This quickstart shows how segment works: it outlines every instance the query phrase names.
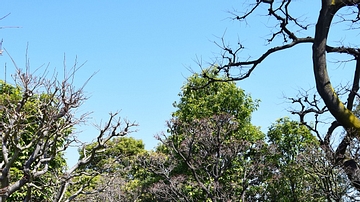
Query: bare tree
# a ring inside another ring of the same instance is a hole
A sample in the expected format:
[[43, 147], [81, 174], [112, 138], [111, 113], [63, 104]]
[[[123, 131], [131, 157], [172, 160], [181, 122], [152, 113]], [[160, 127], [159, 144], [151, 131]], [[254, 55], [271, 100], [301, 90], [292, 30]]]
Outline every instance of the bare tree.
[[[330, 125], [327, 133], [323, 135], [312, 125], [308, 124], [309, 128], [316, 134], [329, 160], [332, 164], [341, 166], [356, 189], [360, 190], [360, 175], [358, 162], [352, 156], [349, 152], [349, 147], [353, 141], [359, 139], [360, 123], [360, 119], [352, 112], [355, 98], [359, 89], [360, 67], [360, 53], [356, 45], [352, 47], [344, 46], [335, 47], [328, 44], [329, 31], [332, 26], [334, 16], [338, 16], [341, 20], [337, 23], [349, 23], [352, 29], [357, 28], [360, 18], [360, 0], [321, 0], [321, 9], [316, 23], [314, 36], [304, 36], [300, 30], [307, 30], [312, 23], [306, 24], [297, 17], [293, 15], [293, 4], [300, 3], [290, 0], [282, 0], [278, 1], [255, 1], [244, 14], [239, 15], [232, 11], [235, 20], [244, 21], [261, 8], [267, 7], [267, 14], [269, 18], [277, 22], [276, 26], [271, 29], [272, 33], [268, 40], [270, 44], [274, 43], [275, 39], [282, 39], [282, 44], [273, 46], [261, 54], [258, 58], [251, 60], [241, 60], [241, 54], [244, 47], [239, 43], [238, 47], [234, 49], [229, 46], [225, 45], [224, 40], [219, 45], [223, 51], [222, 59], [218, 68], [218, 73], [223, 73], [228, 77], [220, 81], [238, 81], [249, 77], [255, 68], [270, 56], [284, 50], [290, 49], [300, 44], [312, 44], [312, 50], [313, 71], [316, 83], [316, 89], [322, 99], [313, 102], [307, 97], [302, 98], [302, 103], [307, 103], [308, 108], [303, 108], [297, 113], [305, 124], [304, 116], [310, 114], [315, 114], [315, 119], [319, 115], [323, 114], [328, 111], [336, 119]], [[346, 102], [341, 100], [341, 98], [332, 85], [327, 69], [327, 62], [326, 57], [328, 53], [346, 54], [351, 56], [356, 63], [355, 71], [353, 77], [352, 85], [346, 92]], [[335, 137], [334, 131], [337, 127], [341, 127], [346, 131], [345, 135], [336, 138], [340, 139], [340, 145], [332, 145], [329, 140]], [[206, 72], [202, 75], [210, 80], [210, 82], [216, 82], [221, 80], [210, 77]], [[325, 108], [319, 106], [322, 104], [318, 101], [324, 102]], [[240, 73], [234, 74], [236, 68]], [[299, 101], [293, 101], [299, 103]]]
[[[79, 143], [74, 130], [75, 126], [84, 122], [88, 114], [76, 116], [77, 110], [87, 98], [83, 95], [83, 87], [76, 89], [73, 85], [74, 75], [79, 68], [75, 64], [60, 82], [55, 76], [47, 80], [46, 70], [39, 78], [30, 73], [27, 65], [25, 73], [18, 68], [14, 78], [14, 86], [10, 85], [4, 82], [1, 83], [0, 108], [1, 121], [0, 130], [1, 134], [0, 179], [0, 201], [5, 201], [17, 192], [24, 192], [16, 199], [25, 201], [40, 200], [32, 198], [35, 192], [39, 192], [43, 194], [42, 200], [51, 201], [70, 201], [84, 193], [92, 178], [100, 174], [86, 172], [82, 166], [92, 161], [97, 154], [105, 150], [107, 142], [114, 137], [123, 136], [132, 132], [132, 128], [138, 124], [118, 118], [118, 113], [110, 114], [110, 118], [99, 130], [95, 145], [90, 151], [86, 151], [85, 144], [82, 148], [85, 155], [72, 168], [67, 169], [62, 156], [71, 144]], [[70, 194], [65, 194], [70, 186], [71, 188]], [[49, 193], [43, 190], [50, 189]], [[82, 180], [87, 175], [86, 181]]]
[[322, 196], [328, 201], [359, 201], [359, 192], [355, 190], [348, 179], [346, 174], [340, 166], [334, 166], [332, 162], [330, 162], [323, 151], [314, 145], [309, 145], [306, 150], [300, 153], [297, 157], [297, 163], [306, 170], [306, 176], [316, 182], [311, 185], [312, 189], [314, 189], [310, 191], [315, 195]]
[[[101, 173], [97, 171], [89, 170], [85, 169], [86, 165], [94, 161], [96, 156], [105, 151], [107, 147], [107, 144], [112, 138], [126, 135], [132, 132], [131, 128], [138, 125], [136, 123], [132, 123], [125, 120], [124, 123], [120, 118], [116, 118], [117, 113], [113, 114], [110, 114], [110, 118], [108, 122], [102, 127], [98, 136], [97, 135], [95, 146], [90, 149], [92, 150], [86, 150], [85, 144], [82, 148], [84, 155], [72, 168], [64, 172], [59, 180], [54, 184], [57, 185], [57, 194], [54, 201], [70, 201], [74, 200], [77, 196], [82, 195], [97, 194], [103, 192], [107, 186], [101, 186], [95, 189], [90, 190], [91, 192], [86, 188], [91, 185], [93, 178], [99, 176], [108, 174], [106, 173]], [[66, 196], [65, 193], [69, 187], [73, 190], [70, 196]], [[86, 176], [85, 181], [78, 179], [82, 176]], [[110, 167], [112, 165], [107, 165]], [[73, 186], [76, 184], [78, 186]], [[103, 168], [104, 170], [107, 168]]]
[[[265, 157], [260, 154], [260, 150], [265, 146], [261, 140], [253, 143], [237, 136], [238, 123], [231, 115], [223, 114], [186, 123], [174, 119], [167, 124], [172, 135], [168, 137], [165, 134], [160, 140], [169, 153], [168, 155], [158, 152], [143, 159], [143, 164], [146, 168], [157, 176], [161, 176], [161, 180], [151, 186], [150, 192], [154, 195], [156, 200], [165, 201], [172, 201], [176, 200], [185, 201], [234, 201], [239, 199], [246, 200], [257, 195], [249, 191], [262, 183], [261, 173], [265, 166]], [[180, 142], [176, 140], [181, 136], [187, 137]]]

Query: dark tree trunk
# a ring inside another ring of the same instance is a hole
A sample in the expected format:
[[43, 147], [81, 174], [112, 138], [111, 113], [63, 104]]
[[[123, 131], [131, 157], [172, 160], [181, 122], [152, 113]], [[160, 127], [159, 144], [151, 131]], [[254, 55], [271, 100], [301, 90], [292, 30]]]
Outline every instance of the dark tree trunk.
[[337, 11], [344, 6], [351, 6], [360, 2], [359, 0], [322, 0], [322, 6], [316, 26], [314, 43], [313, 44], [313, 66], [317, 90], [320, 95], [321, 96], [330, 112], [340, 124], [344, 127], [347, 132], [347, 135], [339, 146], [335, 155], [336, 162], [338, 162], [343, 168], [349, 178], [356, 189], [360, 191], [359, 180], [358, 182], [360, 170], [355, 160], [346, 157], [346, 153], [345, 152], [349, 142], [348, 138], [359, 138], [360, 126], [360, 119], [355, 116], [340, 100], [337, 94], [332, 87], [327, 71], [326, 56], [326, 48], [328, 35], [332, 20]]

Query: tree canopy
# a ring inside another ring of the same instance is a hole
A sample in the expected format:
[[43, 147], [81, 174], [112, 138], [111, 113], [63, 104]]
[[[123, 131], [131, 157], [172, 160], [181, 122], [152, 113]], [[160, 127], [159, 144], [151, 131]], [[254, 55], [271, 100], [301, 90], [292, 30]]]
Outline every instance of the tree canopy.
[[[252, 2], [241, 12], [229, 12], [233, 19], [242, 23], [253, 17], [266, 17], [276, 24], [269, 26], [268, 48], [255, 59], [243, 54], [247, 50], [240, 42], [234, 46], [226, 45], [224, 37], [218, 44], [222, 52], [220, 60], [213, 62], [211, 66], [191, 75], [181, 89], [179, 101], [173, 103], [175, 110], [167, 124], [167, 131], [155, 136], [160, 143], [154, 151], [146, 151], [142, 141], [126, 137], [137, 124], [118, 118], [118, 113], [111, 113], [108, 121], [99, 127], [99, 132], [93, 142], [85, 143], [78, 140], [74, 130], [77, 125], [84, 122], [87, 114], [78, 116], [75, 111], [86, 101], [82, 87], [77, 89], [73, 85], [74, 75], [78, 69], [75, 65], [61, 82], [55, 77], [47, 80], [45, 72], [40, 78], [30, 74], [27, 63], [25, 72], [16, 67], [13, 85], [0, 80], [0, 128], [2, 145], [0, 151], [0, 201], [12, 200], [17, 201], [178, 201], [352, 201], [360, 199], [359, 141], [360, 133], [359, 103], [360, 55], [357, 43], [334, 46], [327, 40], [335, 18], [341, 19], [335, 23], [350, 25], [349, 30], [357, 30], [360, 19], [360, 0], [322, 0], [317, 20], [308, 23], [295, 12], [297, 0], [257, 0]], [[312, 56], [313, 71], [317, 93], [311, 95], [304, 93], [288, 99], [298, 107], [289, 112], [299, 118], [294, 121], [287, 117], [277, 119], [265, 133], [251, 123], [251, 115], [259, 107], [259, 101], [254, 99], [241, 88], [241, 81], [249, 77], [270, 55], [278, 54], [301, 44], [310, 44], [309, 52]], [[328, 70], [328, 53], [349, 55], [355, 65], [352, 83], [339, 89], [333, 86]], [[80, 156], [74, 167], [68, 168], [63, 154], [72, 145], [77, 146]], [[306, 32], [314, 24], [314, 33]], [[327, 127], [322, 131], [320, 125]]]
[[[256, 179], [256, 172], [260, 172], [262, 166], [261, 159], [253, 159], [262, 148], [264, 136], [259, 129], [251, 124], [251, 114], [257, 107], [259, 101], [253, 101], [251, 97], [233, 83], [212, 83], [203, 88], [199, 88], [206, 84], [207, 80], [203, 78], [197, 73], [188, 78], [179, 95], [181, 101], [173, 103], [176, 110], [173, 114], [173, 118], [168, 123], [168, 131], [169, 135], [163, 134], [159, 137], [161, 144], [157, 151], [161, 153], [144, 160], [144, 166], [158, 178], [156, 183], [150, 186], [150, 190], [156, 200], [212, 201], [235, 200], [241, 196], [246, 197], [249, 193], [248, 189], [259, 185], [260, 181], [254, 183]], [[163, 160], [151, 160], [151, 158], [162, 158]], [[167, 186], [172, 183], [174, 187]], [[215, 70], [212, 66], [210, 71]]]

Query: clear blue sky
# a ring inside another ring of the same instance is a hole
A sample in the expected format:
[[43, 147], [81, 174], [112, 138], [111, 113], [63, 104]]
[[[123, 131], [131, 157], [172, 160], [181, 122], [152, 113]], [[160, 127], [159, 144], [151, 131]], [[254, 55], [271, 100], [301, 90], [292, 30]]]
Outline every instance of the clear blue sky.
[[[232, 1], [228, 0], [216, 1], [199, 0], [195, 1], [126, 1], [120, 0], [106, 1], [34, 1], [1, 1], [2, 8], [0, 15], [12, 14], [0, 22], [0, 26], [20, 26], [20, 29], [1, 29], [1, 37], [4, 41], [3, 45], [14, 59], [19, 67], [23, 67], [25, 63], [25, 51], [28, 42], [29, 46], [28, 54], [31, 66], [34, 70], [44, 64], [50, 63], [50, 67], [62, 72], [63, 68], [63, 55], [66, 54], [67, 65], [71, 66], [77, 55], [79, 63], [87, 61], [86, 65], [76, 74], [76, 85], [80, 87], [85, 80], [95, 72], [99, 71], [86, 87], [86, 94], [91, 98], [81, 107], [81, 112], [92, 111], [91, 118], [88, 125], [81, 128], [80, 139], [90, 141], [98, 134], [91, 124], [107, 120], [108, 113], [121, 110], [121, 116], [139, 123], [139, 131], [131, 136], [143, 140], [147, 149], [152, 149], [157, 143], [153, 135], [166, 130], [165, 121], [169, 119], [174, 109], [171, 104], [178, 99], [177, 95], [187, 76], [192, 75], [188, 68], [199, 71], [196, 60], [202, 60], [204, 67], [219, 57], [220, 50], [213, 42], [220, 42], [219, 38], [225, 34], [228, 43], [236, 44], [238, 39], [246, 46], [241, 58], [256, 57], [267, 48], [265, 39], [269, 36], [266, 27], [271, 25], [266, 16], [266, 8], [259, 8], [265, 12], [256, 14], [245, 23], [241, 23], [231, 20], [232, 15], [228, 11], [245, 11], [246, 5], [256, 1]], [[295, 95], [300, 88], [308, 89], [314, 86], [312, 73], [310, 45], [303, 45], [289, 52], [283, 52], [272, 56], [258, 68], [250, 78], [237, 84], [257, 99], [261, 99], [260, 109], [253, 115], [253, 124], [261, 126], [264, 131], [278, 118], [289, 115], [287, 111], [289, 105], [283, 97]], [[301, 13], [311, 21], [316, 18], [320, 1], [305, 0], [303, 5], [293, 9], [296, 13]], [[4, 55], [0, 60], [1, 65], [6, 63], [8, 68], [7, 81], [14, 68], [8, 56]], [[346, 38], [341, 30], [334, 33], [334, 42]], [[72, 150], [68, 156], [70, 164], [74, 163], [76, 150]], [[334, 65], [333, 71], [344, 71], [351, 67]], [[4, 79], [4, 70], [0, 69], [0, 78]], [[311, 4], [315, 4], [311, 9], [307, 6]], [[346, 79], [339, 76], [339, 81]], [[307, 33], [312, 34], [313, 28]]]

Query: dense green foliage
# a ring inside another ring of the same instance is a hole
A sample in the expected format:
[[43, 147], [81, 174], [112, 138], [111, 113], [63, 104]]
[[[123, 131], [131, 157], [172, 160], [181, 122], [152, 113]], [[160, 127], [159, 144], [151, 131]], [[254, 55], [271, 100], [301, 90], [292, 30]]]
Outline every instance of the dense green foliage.
[[[153, 154], [143, 161], [153, 179], [153, 185], [148, 188], [153, 195], [149, 200], [173, 200], [176, 195], [181, 196], [179, 200], [202, 201], [228, 198], [233, 200], [246, 192], [255, 192], [256, 186], [250, 186], [250, 181], [255, 179], [252, 173], [256, 167], [261, 165], [251, 165], [254, 161], [253, 157], [262, 149], [264, 134], [256, 127], [251, 124], [251, 114], [257, 107], [259, 101], [253, 101], [251, 97], [233, 83], [213, 83], [206, 85], [208, 81], [197, 74], [193, 74], [185, 83], [180, 94], [180, 101], [173, 104], [176, 110], [173, 114], [173, 118], [168, 124], [168, 134], [158, 138], [162, 142], [157, 149], [157, 154]], [[165, 184], [176, 184], [176, 188], [168, 189]], [[209, 72], [216, 69], [212, 68]], [[245, 175], [247, 179], [243, 180]], [[250, 191], [246, 190], [251, 187]]]
[[303, 153], [318, 145], [318, 141], [305, 126], [301, 125], [297, 121], [292, 121], [288, 118], [283, 118], [276, 121], [269, 129], [267, 136], [269, 144], [269, 148], [274, 148], [273, 152], [268, 156], [268, 160], [270, 167], [272, 170], [271, 177], [267, 183], [266, 189], [268, 193], [267, 197], [271, 200], [284, 201], [324, 201], [324, 196], [316, 192], [316, 177], [310, 176], [304, 167], [303, 163], [299, 161], [298, 157]]
[[[140, 184], [137, 176], [140, 171], [135, 166], [136, 157], [146, 152], [143, 142], [141, 140], [137, 140], [131, 137], [117, 137], [108, 142], [107, 147], [104, 151], [96, 155], [92, 161], [88, 164], [87, 164], [83, 170], [90, 173], [97, 173], [87, 177], [85, 176], [80, 180], [91, 185], [86, 189], [85, 193], [91, 193], [80, 196], [78, 200], [90, 201], [106, 201], [110, 200], [121, 201], [132, 201], [135, 196], [132, 196]], [[92, 149], [97, 143], [93, 143], [86, 145], [86, 151], [92, 151]], [[84, 157], [83, 151], [79, 149], [80, 159]], [[94, 192], [98, 194], [90, 194]]]
[[[209, 83], [197, 73], [188, 78], [182, 89], [179, 102], [174, 103], [175, 111], [167, 125], [167, 132], [156, 136], [160, 142], [155, 151], [146, 151], [142, 141], [127, 137], [119, 137], [107, 140], [106, 144], [90, 143], [79, 149], [79, 162], [88, 158], [87, 163], [80, 164], [64, 196], [81, 201], [222, 201], [326, 201], [350, 199], [354, 192], [341, 169], [332, 167], [325, 154], [319, 147], [319, 143], [306, 126], [286, 118], [279, 119], [271, 126], [266, 134], [251, 123], [251, 114], [258, 108], [258, 101], [255, 101], [233, 82], [219, 82]], [[31, 181], [34, 187], [24, 186], [8, 198], [16, 201], [23, 200], [31, 190], [32, 200], [45, 201], [53, 199], [60, 186], [52, 183], [58, 181], [56, 177], [64, 175], [66, 164], [61, 152], [56, 152], [56, 148], [61, 148], [72, 128], [61, 130], [64, 134], [51, 149], [45, 151], [57, 155], [47, 164], [50, 171]], [[56, 110], [57, 103], [49, 94], [31, 95], [23, 108], [23, 130], [18, 131], [21, 136], [20, 145], [27, 145], [32, 142], [39, 126], [44, 123], [44, 118], [39, 116], [38, 111], [46, 107], [47, 111]], [[1, 113], [3, 123], [10, 124], [11, 120], [5, 113], [16, 109], [17, 103], [22, 102], [22, 89], [2, 83], [0, 101], [3, 107]], [[10, 172], [13, 183], [24, 176], [23, 164], [36, 147], [29, 147], [21, 152]], [[63, 123], [63, 119], [57, 119], [47, 130], [56, 134], [57, 127]], [[212, 73], [214, 67], [206, 71]], [[50, 136], [49, 141], [55, 140]], [[7, 148], [15, 147], [15, 144]]]
[[[185, 83], [180, 94], [180, 101], [174, 103], [176, 110], [173, 114], [173, 118], [168, 123], [168, 133], [157, 136], [161, 143], [155, 151], [138, 155], [132, 170], [133, 182], [124, 195], [136, 196], [137, 201], [225, 201], [229, 200], [240, 201], [314, 201], [339, 200], [346, 197], [350, 190], [342, 172], [331, 167], [324, 154], [319, 148], [319, 143], [306, 126], [286, 118], [279, 119], [270, 127], [266, 135], [261, 133], [259, 129], [251, 124], [251, 113], [258, 107], [258, 101], [253, 101], [251, 97], [233, 83], [227, 83], [217, 82], [208, 84], [206, 80], [197, 74], [193, 74]], [[343, 176], [338, 178], [334, 178], [329, 176]]]
[[[236, 120], [241, 120], [239, 129], [245, 130], [241, 133], [246, 133], [245, 131], [248, 127], [252, 127], [250, 122], [251, 120], [251, 113], [258, 108], [258, 100], [253, 100], [250, 96], [245, 94], [245, 91], [240, 88], [238, 88], [234, 82], [215, 82], [208, 85], [208, 80], [204, 78], [199, 74], [195, 73], [187, 79], [187, 81], [181, 88], [182, 92], [179, 93], [180, 101], [173, 104], [176, 109], [176, 111], [171, 115], [176, 119], [183, 122], [190, 122], [196, 119], [208, 118], [214, 115], [229, 114], [233, 116]], [[260, 139], [262, 138], [260, 134], [255, 135], [243, 135], [243, 137], [249, 138]], [[216, 67], [212, 67], [211, 69], [205, 70], [208, 74], [215, 74]], [[252, 132], [252, 129], [248, 130]]]
[[[92, 170], [101, 173], [105, 173], [103, 172], [110, 173], [120, 171], [129, 165], [130, 165], [131, 158], [141, 153], [145, 152], [144, 145], [141, 140], [135, 140], [134, 138], [122, 137], [118, 137], [120, 138], [115, 138], [108, 143], [105, 151], [95, 155], [94, 160], [90, 163], [86, 165], [86, 169]], [[91, 151], [95, 144], [96, 143], [86, 145], [86, 151]], [[81, 149], [79, 151], [80, 159], [83, 158], [84, 154]], [[113, 165], [110, 167], [107, 165]]]

